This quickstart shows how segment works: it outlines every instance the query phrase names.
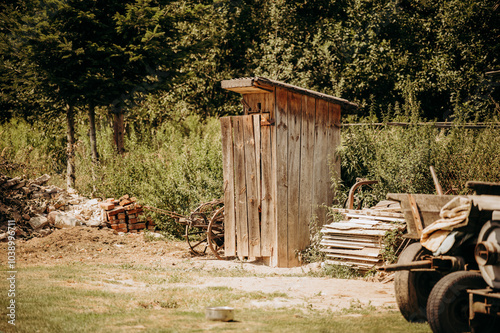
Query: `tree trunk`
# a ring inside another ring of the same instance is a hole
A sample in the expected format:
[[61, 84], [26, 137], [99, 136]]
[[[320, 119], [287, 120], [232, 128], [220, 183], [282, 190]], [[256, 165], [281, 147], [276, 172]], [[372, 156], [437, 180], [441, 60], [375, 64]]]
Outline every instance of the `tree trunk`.
[[124, 148], [124, 115], [123, 113], [120, 109], [119, 111], [114, 113], [114, 119], [113, 123], [114, 131], [114, 140], [118, 155], [124, 153], [125, 149]]
[[89, 124], [90, 128], [89, 131], [90, 145], [91, 147], [92, 161], [94, 164], [98, 162], [99, 158], [99, 156], [97, 150], [96, 134], [95, 117], [95, 107], [92, 105], [90, 105], [88, 110]]
[[67, 151], [66, 149], [67, 157], [67, 176], [66, 174], [67, 189], [73, 189], [75, 185], [75, 155], [74, 148], [75, 140], [74, 117], [74, 111], [72, 106], [68, 105], [66, 106], [67, 124]]

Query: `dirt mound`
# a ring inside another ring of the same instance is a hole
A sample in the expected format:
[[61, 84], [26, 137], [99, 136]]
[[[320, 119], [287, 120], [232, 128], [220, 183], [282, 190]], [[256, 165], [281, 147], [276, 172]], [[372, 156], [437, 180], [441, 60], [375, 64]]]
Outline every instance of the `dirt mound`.
[[[112, 262], [137, 263], [158, 260], [159, 256], [167, 255], [173, 259], [178, 258], [190, 257], [185, 242], [158, 240], [151, 241], [144, 233], [130, 234], [116, 233], [110, 229], [99, 229], [87, 227], [75, 227], [56, 230], [46, 237], [36, 237], [29, 240], [18, 240], [18, 254], [23, 264], [30, 264], [51, 263], [47, 260], [57, 259], [59, 261], [77, 261], [98, 260], [104, 263]], [[0, 249], [8, 245], [4, 242], [0, 247]]]

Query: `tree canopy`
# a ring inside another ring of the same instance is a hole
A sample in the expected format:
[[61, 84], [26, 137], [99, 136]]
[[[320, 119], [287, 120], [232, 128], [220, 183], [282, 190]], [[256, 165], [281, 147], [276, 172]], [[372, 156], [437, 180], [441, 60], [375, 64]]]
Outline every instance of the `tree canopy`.
[[[500, 6], [497, 0], [441, 0], [437, 1], [377, 0], [300, 0], [296, 1], [230, 0], [191, 0], [187, 1], [147, 0], [106, 1], [98, 0], [19, 0], [3, 5], [3, 20], [1, 30], [0, 55], [4, 61], [0, 69], [2, 87], [1, 104], [16, 110], [12, 91], [21, 86], [19, 77], [23, 76], [23, 86], [46, 87], [41, 94], [46, 98], [62, 98], [76, 105], [98, 105], [120, 108], [129, 103], [137, 93], [163, 91], [160, 99], [165, 102], [165, 113], [180, 106], [204, 115], [231, 113], [238, 101], [219, 89], [220, 80], [243, 76], [261, 75], [346, 98], [361, 105], [360, 115], [376, 114], [379, 118], [395, 118], [409, 103], [419, 109], [421, 117], [440, 120], [450, 119], [483, 120], [498, 116], [499, 106], [498, 79], [488, 73], [499, 69]], [[17, 36], [23, 38], [10, 38], [18, 26]]]

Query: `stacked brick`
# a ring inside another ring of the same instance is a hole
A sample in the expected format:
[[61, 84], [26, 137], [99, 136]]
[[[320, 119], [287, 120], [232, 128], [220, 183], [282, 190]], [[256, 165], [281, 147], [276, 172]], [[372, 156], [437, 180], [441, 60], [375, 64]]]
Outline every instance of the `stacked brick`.
[[153, 230], [155, 229], [155, 225], [151, 218], [145, 216], [141, 205], [137, 203], [135, 197], [130, 198], [129, 195], [125, 195], [117, 200], [110, 198], [100, 203], [100, 207], [104, 210], [103, 215], [108, 226], [118, 232], [127, 232], [136, 233], [140, 230], [146, 229]]

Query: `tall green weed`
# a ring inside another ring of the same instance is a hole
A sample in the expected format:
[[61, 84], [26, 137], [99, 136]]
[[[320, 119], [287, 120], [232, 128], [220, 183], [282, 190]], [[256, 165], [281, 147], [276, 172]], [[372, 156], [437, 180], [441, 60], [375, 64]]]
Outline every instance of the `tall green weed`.
[[429, 167], [434, 166], [439, 180], [445, 192], [454, 193], [467, 193], [465, 186], [467, 180], [500, 182], [500, 129], [492, 127], [484, 129], [466, 129], [459, 126], [448, 129], [438, 129], [431, 125], [425, 126], [419, 126], [415, 124], [407, 127], [383, 126], [347, 126], [342, 129], [342, 143], [338, 151], [342, 161], [342, 175], [343, 195], [356, 182], [356, 178], [363, 178], [380, 181], [372, 188], [377, 200], [383, 200], [386, 194], [391, 192], [416, 193], [434, 193], [435, 189]]
[[46, 173], [52, 175], [52, 183], [60, 186], [64, 186], [65, 154], [65, 134], [64, 121], [59, 122], [55, 121], [49, 125], [45, 123], [38, 123], [30, 124], [21, 119], [14, 118], [7, 122], [0, 125], [0, 173], [13, 177], [18, 176], [25, 178], [35, 178]]
[[[119, 197], [125, 194], [137, 197], [143, 203], [159, 208], [185, 214], [202, 202], [220, 198], [222, 194], [222, 152], [220, 144], [220, 125], [217, 118], [209, 118], [202, 120], [198, 115], [191, 115], [181, 120], [164, 122], [157, 128], [146, 127], [138, 130], [129, 125], [125, 145], [128, 151], [122, 156], [116, 156], [112, 142], [113, 133], [109, 126], [103, 127], [99, 132], [98, 143], [100, 159], [99, 164], [93, 164], [90, 158], [90, 142], [84, 134], [86, 127], [81, 125], [80, 131], [82, 140], [77, 148], [76, 187], [83, 194], [96, 197]], [[180, 230], [170, 219], [157, 217], [161, 219], [160, 227], [174, 234], [179, 234]]]

